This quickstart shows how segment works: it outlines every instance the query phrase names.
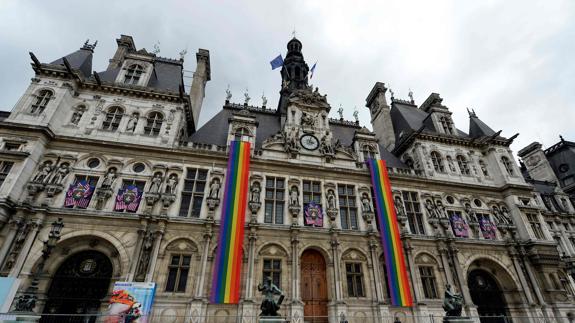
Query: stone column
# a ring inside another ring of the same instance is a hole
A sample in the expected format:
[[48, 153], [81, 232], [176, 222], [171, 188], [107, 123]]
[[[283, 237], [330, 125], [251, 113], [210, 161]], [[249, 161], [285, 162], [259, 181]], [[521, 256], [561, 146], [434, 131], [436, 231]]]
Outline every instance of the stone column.
[[137, 232], [138, 234], [137, 242], [132, 254], [132, 261], [130, 264], [129, 271], [126, 281], [133, 281], [138, 265], [139, 257], [141, 248], [143, 243], [143, 239], [145, 235], [147, 230], [148, 222], [146, 218], [140, 218], [140, 226]]
[[385, 298], [383, 292], [383, 287], [381, 281], [381, 274], [379, 270], [379, 259], [377, 253], [377, 245], [378, 247], [377, 241], [373, 235], [371, 231], [369, 239], [369, 247], [370, 253], [372, 274], [374, 278], [375, 292], [377, 303], [380, 304], [384, 303]]
[[207, 269], [207, 265], [210, 251], [210, 247], [213, 234], [212, 232], [211, 223], [208, 223], [204, 232], [204, 246], [201, 261], [201, 268], [200, 275], [197, 281], [195, 296], [196, 299], [200, 299], [204, 297], [204, 285], [205, 277]]
[[460, 292], [463, 298], [464, 307], [466, 311], [468, 316], [477, 316], [477, 312], [475, 307], [472, 301], [470, 293], [466, 282], [466, 278], [464, 274], [458, 259], [457, 255], [459, 251], [453, 244], [453, 242], [449, 242], [448, 249], [449, 254], [452, 261], [453, 267], [455, 271], [456, 278], [459, 286]]
[[534, 300], [529, 287], [521, 266], [518, 260], [517, 252], [516, 252], [511, 245], [508, 249], [508, 252], [513, 263], [514, 268], [518, 276], [521, 286], [524, 291], [524, 298], [526, 298], [521, 301], [527, 305], [534, 305]]
[[248, 246], [248, 273], [246, 282], [246, 286], [245, 299], [248, 300], [252, 300], [253, 296], [254, 285], [255, 259], [255, 244], [257, 240], [257, 230], [255, 226], [250, 226], [250, 232], [248, 237], [249, 241]]
[[331, 242], [330, 240], [333, 261], [334, 271], [334, 282], [333, 280], [334, 286], [335, 296], [334, 300], [336, 303], [341, 301], [342, 296], [341, 287], [341, 281], [340, 266], [341, 264], [339, 254], [339, 243], [336, 232], [333, 232], [332, 235]]
[[456, 285], [456, 282], [455, 282], [453, 277], [449, 260], [448, 251], [446, 246], [442, 244], [438, 249], [440, 254], [442, 265], [444, 270], [443, 270], [445, 277], [447, 283], [451, 285]]
[[161, 220], [158, 224], [158, 227], [154, 234], [155, 236], [154, 244], [150, 261], [148, 265], [147, 272], [145, 280], [147, 282], [151, 282], [153, 278], [153, 274], [154, 274], [158, 256], [160, 247], [162, 241], [166, 223], [165, 220]]
[[32, 246], [35, 241], [37, 236], [43, 225], [45, 217], [45, 212], [40, 211], [32, 224], [32, 230], [28, 234], [25, 241], [23, 246], [18, 256], [18, 258], [14, 266], [10, 272], [9, 277], [19, 277], [20, 274]]
[[403, 238], [403, 246], [407, 263], [407, 267], [409, 271], [409, 278], [411, 282], [411, 286], [413, 291], [413, 302], [416, 306], [422, 298], [421, 292], [419, 288], [417, 288], [418, 284], [415, 273], [416, 268], [414, 262], [412, 248], [408, 238]]
[[298, 320], [303, 317], [303, 302], [301, 301], [300, 288], [300, 278], [299, 249], [299, 230], [297, 225], [291, 227], [291, 255], [292, 289], [292, 295], [291, 310], [290, 315], [294, 322]]

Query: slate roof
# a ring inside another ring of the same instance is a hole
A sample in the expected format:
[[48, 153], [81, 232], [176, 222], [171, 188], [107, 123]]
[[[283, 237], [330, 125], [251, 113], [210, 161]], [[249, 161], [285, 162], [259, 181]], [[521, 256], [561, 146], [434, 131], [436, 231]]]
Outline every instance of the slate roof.
[[[65, 57], [69, 64], [72, 69], [78, 69], [86, 77], [90, 77], [92, 73], [92, 63], [93, 53], [91, 49], [82, 48], [66, 56]], [[61, 58], [49, 63], [52, 65], [58, 65], [65, 66], [63, 58]]]
[[473, 113], [470, 117], [469, 136], [472, 138], [477, 138], [485, 136], [491, 136], [497, 133], [488, 126], [474, 114]]
[[[227, 143], [228, 125], [229, 126], [228, 120], [234, 112], [238, 112], [241, 109], [233, 107], [226, 106], [205, 124], [189, 137], [189, 142], [225, 146]], [[264, 141], [281, 131], [280, 115], [276, 114], [274, 110], [264, 110], [257, 108], [249, 108], [250, 113], [256, 118], [258, 125], [255, 145], [256, 149], [260, 149]], [[330, 126], [335, 142], [339, 140], [342, 145], [348, 147], [352, 145], [355, 132], [361, 128], [358, 126], [346, 125], [342, 123], [331, 123]], [[380, 145], [380, 150], [382, 157], [386, 162], [389, 167], [408, 168], [403, 162]]]
[[0, 121], [4, 121], [6, 119], [10, 116], [10, 112], [8, 111], [0, 111]]

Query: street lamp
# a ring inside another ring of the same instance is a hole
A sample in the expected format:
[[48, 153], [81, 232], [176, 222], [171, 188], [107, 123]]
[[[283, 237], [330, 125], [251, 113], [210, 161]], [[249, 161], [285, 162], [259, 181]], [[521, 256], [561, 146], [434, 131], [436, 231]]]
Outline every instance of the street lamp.
[[18, 297], [15, 304], [15, 312], [34, 312], [37, 299], [37, 293], [40, 275], [42, 274], [45, 264], [52, 251], [55, 247], [60, 238], [62, 229], [63, 229], [64, 225], [62, 218], [59, 218], [53, 222], [47, 240], [43, 242], [42, 254], [42, 258], [32, 275], [33, 279], [30, 285], [23, 294]]

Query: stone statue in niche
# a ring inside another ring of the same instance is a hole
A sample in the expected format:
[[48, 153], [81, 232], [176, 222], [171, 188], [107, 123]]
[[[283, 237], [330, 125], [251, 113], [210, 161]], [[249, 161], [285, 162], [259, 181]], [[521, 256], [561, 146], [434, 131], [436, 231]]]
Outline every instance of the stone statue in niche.
[[154, 236], [153, 232], [148, 231], [145, 236], [143, 241], [141, 257], [139, 262], [137, 270], [136, 275], [137, 280], [143, 280], [146, 276], [150, 258], [153, 244]]
[[320, 153], [328, 155], [333, 155], [334, 153], [333, 145], [331, 143], [327, 135], [325, 135], [321, 138], [320, 149]]
[[69, 164], [67, 163], [61, 163], [55, 171], [50, 180], [50, 184], [61, 185], [69, 173]]
[[436, 208], [436, 212], [439, 218], [442, 218], [447, 219], [447, 213], [443, 204], [441, 200], [436, 200], [435, 203]]
[[509, 216], [508, 210], [506, 208], [502, 208], [501, 211], [497, 206], [493, 206], [492, 211], [492, 213], [494, 217], [497, 222], [497, 224], [511, 224], [511, 220]]
[[452, 158], [450, 157], [452, 156], [447, 156], [446, 158], [450, 172], [455, 173], [456, 171], [456, 169]]
[[216, 199], [218, 200], [220, 187], [221, 187], [219, 178], [214, 178], [211, 183], [210, 185], [209, 198]]
[[104, 178], [100, 187], [103, 188], [111, 188], [111, 187], [114, 183], [116, 179], [116, 168], [112, 167], [113, 168], [110, 168], [104, 177]]
[[336, 209], [335, 196], [334, 191], [332, 190], [328, 190], [327, 195], [327, 201], [328, 209]]
[[427, 199], [425, 202], [425, 207], [429, 218], [432, 219], [438, 218], [438, 214], [436, 211], [436, 207], [431, 200], [432, 199]]
[[163, 177], [161, 173], [159, 172], [156, 172], [151, 180], [151, 183], [148, 193], [160, 193], [161, 189], [161, 186], [163, 182]]
[[476, 212], [474, 211], [469, 203], [465, 203], [464, 209], [467, 215], [469, 221], [473, 223], [477, 223], [478, 221], [476, 216]]
[[83, 114], [83, 112], [81, 111], [75, 111], [72, 115], [70, 122], [70, 124], [77, 125], [78, 125], [80, 121]]
[[299, 132], [297, 128], [293, 127], [292, 127], [286, 135], [286, 143], [285, 147], [287, 151], [294, 151], [298, 150], [299, 146], [298, 145], [298, 134]]
[[260, 183], [256, 181], [256, 182], [253, 183], [250, 189], [250, 202], [256, 203], [260, 203], [260, 191], [261, 193]]
[[363, 193], [361, 201], [362, 205], [362, 211], [365, 212], [372, 212], [372, 209], [371, 202], [367, 193]]
[[47, 181], [51, 172], [53, 171], [52, 161], [45, 161], [40, 167], [37, 173], [36, 174], [33, 178], [32, 182], [37, 183], [43, 183]]
[[289, 198], [289, 206], [299, 206], [299, 194], [298, 189], [295, 185], [291, 187]]
[[396, 214], [399, 218], [400, 216], [402, 217], [406, 216], [405, 208], [402, 200], [400, 196], [395, 196], [394, 203], [394, 205], [396, 210]]
[[139, 116], [139, 114], [137, 113], [133, 113], [130, 117], [127, 124], [126, 131], [129, 132], [134, 132], [138, 122]]
[[164, 193], [169, 194], [176, 194], [176, 187], [178, 183], [178, 177], [176, 174], [172, 174], [167, 178], [165, 186]]
[[315, 124], [315, 116], [314, 116], [310, 113], [302, 112], [301, 119], [300, 123], [301, 123], [302, 126], [308, 126], [313, 127]]

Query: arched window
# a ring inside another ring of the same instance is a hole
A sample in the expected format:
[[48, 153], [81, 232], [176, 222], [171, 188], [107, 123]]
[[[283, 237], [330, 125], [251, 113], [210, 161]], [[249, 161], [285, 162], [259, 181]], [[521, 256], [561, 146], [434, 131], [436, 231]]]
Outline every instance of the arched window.
[[131, 64], [128, 68], [125, 75], [124, 83], [127, 84], [132, 84], [137, 85], [144, 71], [144, 69], [141, 65], [135, 64]]
[[462, 174], [466, 175], [470, 175], [470, 171], [469, 167], [468, 162], [465, 157], [461, 155], [457, 155], [456, 158], [459, 168]]
[[35, 114], [40, 114], [43, 112], [53, 95], [53, 92], [48, 90], [44, 90], [40, 91], [30, 109], [30, 113]]
[[237, 128], [234, 134], [234, 140], [237, 141], [249, 141], [250, 135], [250, 133], [248, 129], [244, 127], [239, 127], [241, 128]]
[[365, 161], [369, 160], [370, 159], [375, 159], [377, 158], [376, 153], [372, 147], [368, 145], [364, 145], [363, 148], [362, 152], [364, 160]]
[[105, 116], [105, 119], [102, 125], [102, 129], [105, 130], [115, 131], [118, 127], [125, 111], [122, 108], [117, 106], [113, 106], [108, 109], [108, 111]]
[[438, 152], [434, 151], [431, 152], [431, 157], [432, 161], [435, 171], [440, 172], [445, 172], [445, 167], [444, 169], [443, 161], [441, 156]]
[[441, 286], [441, 282], [436, 275], [437, 267], [437, 263], [433, 256], [426, 254], [422, 254], [416, 257], [415, 262], [418, 269], [418, 272], [421, 283], [422, 294], [425, 299], [439, 299], [441, 294], [440, 293], [439, 286]]
[[501, 158], [501, 162], [502, 162], [507, 172], [510, 176], [514, 176], [514, 172], [512, 163], [511, 162], [506, 156], [502, 156]]
[[160, 132], [163, 121], [163, 115], [159, 112], [151, 112], [146, 119], [146, 125], [144, 129], [144, 134], [149, 135], [157, 136]]

